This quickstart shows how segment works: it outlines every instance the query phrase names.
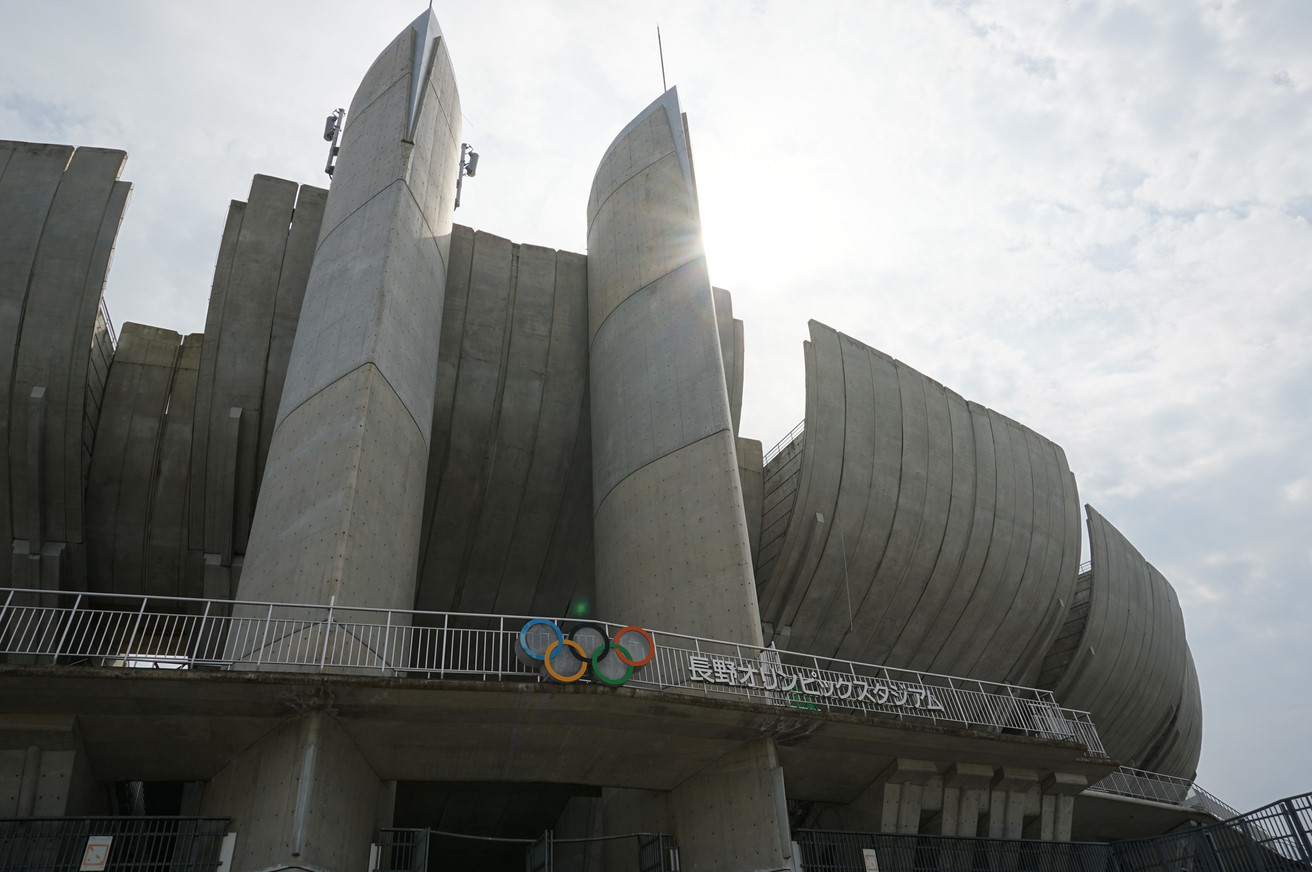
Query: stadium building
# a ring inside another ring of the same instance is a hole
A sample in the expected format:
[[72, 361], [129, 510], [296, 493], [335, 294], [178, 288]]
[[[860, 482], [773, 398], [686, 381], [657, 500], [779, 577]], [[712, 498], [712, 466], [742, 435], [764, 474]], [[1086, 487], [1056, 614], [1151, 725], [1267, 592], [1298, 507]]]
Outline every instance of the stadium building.
[[[1090, 868], [1144, 868], [1104, 843], [1152, 837], [1162, 864], [1204, 863], [1204, 848], [1290, 862], [1310, 826], [1305, 796], [1276, 848], [1256, 829], [1215, 824], [1236, 814], [1192, 783], [1202, 741], [1199, 687], [1175, 590], [1106, 517], [1084, 506], [1061, 446], [850, 336], [813, 321], [805, 348], [806, 420], [773, 449], [739, 433], [746, 328], [705, 267], [690, 132], [673, 88], [637, 114], [601, 156], [587, 204], [587, 255], [517, 243], [452, 222], [462, 175], [472, 172], [447, 42], [430, 10], [406, 27], [367, 70], [344, 119], [329, 190], [256, 175], [246, 202], [232, 202], [221, 238], [204, 335], [128, 323], [116, 337], [100, 295], [129, 190], [119, 150], [0, 142], [0, 525], [13, 546], [0, 574], [0, 816], [0, 868], [311, 870], [458, 869], [708, 869], [1037, 868], [1057, 856]], [[1081, 563], [1082, 525], [1093, 552]]]

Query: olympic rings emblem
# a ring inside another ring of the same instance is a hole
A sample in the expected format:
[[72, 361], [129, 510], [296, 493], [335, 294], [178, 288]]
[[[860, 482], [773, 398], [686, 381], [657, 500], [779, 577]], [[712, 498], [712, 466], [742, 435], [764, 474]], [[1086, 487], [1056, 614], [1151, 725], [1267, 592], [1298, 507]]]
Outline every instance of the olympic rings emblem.
[[[635, 670], [644, 666], [653, 659], [655, 651], [654, 640], [648, 631], [635, 625], [621, 628], [612, 640], [603, 624], [586, 622], [574, 626], [567, 636], [555, 622], [548, 619], [537, 618], [527, 621], [518, 635], [518, 651], [530, 664], [542, 666], [550, 677], [562, 683], [577, 682], [591, 668], [592, 678], [607, 685], [620, 687], [631, 679]], [[627, 646], [620, 641], [630, 634], [634, 636]], [[569, 672], [575, 662], [579, 665], [575, 671]]]

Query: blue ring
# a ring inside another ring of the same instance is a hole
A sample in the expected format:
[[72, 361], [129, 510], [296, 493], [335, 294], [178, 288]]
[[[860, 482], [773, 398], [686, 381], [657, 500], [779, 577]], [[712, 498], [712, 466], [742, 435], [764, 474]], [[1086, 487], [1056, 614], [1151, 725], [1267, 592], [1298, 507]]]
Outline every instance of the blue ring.
[[539, 654], [529, 649], [526, 639], [526, 632], [535, 625], [549, 626], [554, 632], [560, 646], [564, 647], [564, 637], [560, 628], [553, 621], [546, 619], [532, 619], [522, 627], [519, 636], [520, 647], [530, 658], [541, 661], [545, 660], [545, 653]]

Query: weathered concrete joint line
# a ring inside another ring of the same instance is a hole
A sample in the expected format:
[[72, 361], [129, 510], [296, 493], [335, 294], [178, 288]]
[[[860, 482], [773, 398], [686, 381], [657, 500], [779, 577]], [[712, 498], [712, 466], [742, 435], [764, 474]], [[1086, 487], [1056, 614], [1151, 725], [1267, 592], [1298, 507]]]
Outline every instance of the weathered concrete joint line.
[[682, 451], [693, 446], [727, 432], [732, 436], [731, 428], [725, 428], [708, 434], [665, 453], [651, 458], [618, 480], [597, 503], [597, 507], [594, 511], [594, 516], [600, 513], [602, 506], [614, 491], [621, 485], [646, 468]]
[[[278, 431], [293, 417], [297, 410], [337, 384], [352, 377], [361, 370], [372, 366], [379, 377], [393, 393], [399, 395], [387, 378], [386, 374], [377, 365], [374, 361], [369, 360], [342, 374], [337, 378], [325, 385], [319, 390], [308, 396], [301, 402], [281, 416], [281, 420], [275, 425], [274, 432]], [[426, 444], [428, 440], [413, 413], [405, 403], [401, 403], [402, 407], [406, 409], [407, 415]]]

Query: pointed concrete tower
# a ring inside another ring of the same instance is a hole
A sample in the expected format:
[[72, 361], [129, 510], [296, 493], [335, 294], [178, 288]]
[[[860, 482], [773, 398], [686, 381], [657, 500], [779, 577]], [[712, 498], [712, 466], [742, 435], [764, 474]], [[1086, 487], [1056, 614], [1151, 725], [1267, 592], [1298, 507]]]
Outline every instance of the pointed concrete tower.
[[[615, 138], [596, 172], [588, 207], [588, 275], [596, 597], [599, 618], [759, 646], [762, 638], [731, 408], [714, 298], [706, 266], [689, 144], [675, 89], [670, 89], [641, 113]], [[686, 869], [787, 869], [791, 852], [783, 775], [772, 738], [750, 739], [670, 792], [611, 790], [605, 792], [605, 826], [612, 834], [656, 826], [676, 834]]]
[[423, 13], [384, 50], [365, 76], [352, 101], [291, 356], [239, 586], [238, 598], [326, 604], [331, 598], [350, 605], [409, 609], [413, 602], [446, 273], [460, 151], [461, 111], [446, 41], [431, 10]]

